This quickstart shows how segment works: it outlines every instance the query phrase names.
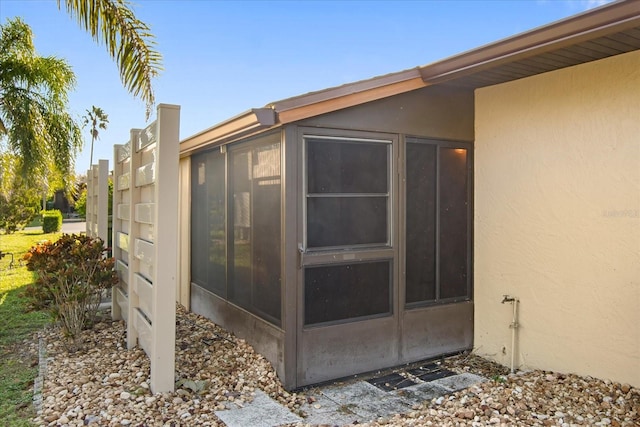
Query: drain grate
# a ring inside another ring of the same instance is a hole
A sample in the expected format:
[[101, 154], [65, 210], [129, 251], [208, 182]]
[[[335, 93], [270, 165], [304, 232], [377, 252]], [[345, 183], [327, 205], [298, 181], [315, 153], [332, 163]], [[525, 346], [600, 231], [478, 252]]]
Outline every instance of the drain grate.
[[408, 373], [418, 378], [423, 381], [428, 382], [438, 379], [447, 377], [455, 375], [455, 373], [451, 371], [441, 368], [435, 364], [429, 364], [408, 371]]
[[373, 378], [366, 381], [384, 391], [391, 391], [400, 389], [411, 386], [416, 384], [415, 382], [396, 373], [395, 373], [381, 377]]

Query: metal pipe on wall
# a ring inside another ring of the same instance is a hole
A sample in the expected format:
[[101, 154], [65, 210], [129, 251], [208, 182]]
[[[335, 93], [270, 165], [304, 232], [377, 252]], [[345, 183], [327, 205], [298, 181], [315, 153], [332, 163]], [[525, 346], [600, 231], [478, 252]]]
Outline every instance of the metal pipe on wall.
[[510, 325], [511, 333], [511, 348], [510, 371], [512, 373], [514, 374], [515, 356], [516, 331], [519, 327], [518, 318], [518, 305], [519, 301], [517, 298], [507, 295], [503, 295], [503, 299], [501, 303], [505, 304], [504, 303], [508, 302], [512, 303], [513, 310], [512, 315], [512, 321]]

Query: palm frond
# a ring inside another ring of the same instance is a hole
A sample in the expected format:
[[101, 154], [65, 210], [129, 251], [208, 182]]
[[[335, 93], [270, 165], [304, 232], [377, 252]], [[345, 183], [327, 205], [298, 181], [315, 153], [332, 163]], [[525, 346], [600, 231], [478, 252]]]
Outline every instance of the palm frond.
[[79, 129], [67, 111], [68, 103], [67, 93], [75, 86], [75, 76], [71, 68], [64, 60], [54, 57], [42, 57], [38, 55], [32, 41], [31, 29], [19, 19], [9, 19], [7, 25], [0, 25], [0, 98], [0, 136], [3, 140], [3, 149], [20, 158], [20, 171], [23, 179], [31, 185], [41, 185], [46, 178], [58, 172], [66, 179], [71, 177], [75, 155], [81, 146], [82, 142]]
[[[146, 113], [148, 119], [155, 103], [155, 96], [152, 85], [152, 81], [162, 69], [162, 56], [155, 49], [155, 38], [148, 25], [136, 18], [127, 0], [64, 0], [64, 4], [67, 11], [71, 16], [75, 17], [81, 27], [90, 33], [97, 42], [104, 43], [110, 56], [115, 59], [119, 68], [121, 80], [128, 91], [136, 97], [140, 97], [146, 104]], [[63, 0], [58, 0], [59, 8]]]

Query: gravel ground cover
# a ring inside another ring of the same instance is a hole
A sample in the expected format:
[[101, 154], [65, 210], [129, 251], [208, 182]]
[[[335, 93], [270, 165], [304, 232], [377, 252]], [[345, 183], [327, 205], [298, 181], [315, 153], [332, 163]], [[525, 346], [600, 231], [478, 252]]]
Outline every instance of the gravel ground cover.
[[[411, 412], [361, 425], [370, 427], [386, 425], [399, 426], [483, 426], [487, 425], [516, 426], [640, 426], [640, 391], [629, 386], [591, 378], [540, 371], [518, 373], [476, 385], [464, 390], [426, 402], [413, 408]], [[465, 365], [458, 365], [456, 370], [465, 370]]]
[[[176, 361], [177, 385], [175, 393], [152, 393], [149, 389], [149, 361], [143, 351], [137, 348], [127, 351], [124, 322], [105, 319], [84, 335], [84, 351], [68, 354], [56, 330], [50, 329], [41, 332], [38, 338], [46, 351], [47, 372], [42, 385], [41, 402], [35, 424], [47, 426], [67, 425], [72, 426], [224, 426], [214, 413], [231, 403], [241, 407], [252, 400], [256, 389], [260, 389], [293, 412], [302, 415], [299, 408], [307, 399], [303, 393], [291, 393], [284, 390], [269, 362], [256, 352], [243, 340], [237, 338], [200, 316], [185, 311], [178, 307], [176, 329]], [[507, 372], [504, 367], [473, 355], [462, 355], [443, 360], [443, 366], [457, 372], [470, 372], [492, 379], [468, 389], [414, 406], [413, 411], [359, 425], [428, 426], [460, 426], [507, 425], [558, 426], [585, 425], [640, 426], [640, 390], [626, 385], [584, 377], [539, 371], [534, 371], [503, 376]], [[38, 339], [27, 345], [34, 358], [38, 357]]]

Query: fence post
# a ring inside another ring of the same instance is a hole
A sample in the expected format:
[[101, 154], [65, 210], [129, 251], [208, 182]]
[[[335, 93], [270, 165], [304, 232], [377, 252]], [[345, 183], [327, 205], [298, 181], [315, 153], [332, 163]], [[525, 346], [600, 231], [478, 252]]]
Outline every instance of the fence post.
[[155, 210], [155, 236], [154, 247], [156, 272], [152, 304], [154, 314], [152, 337], [151, 388], [155, 391], [174, 391], [175, 375], [175, 328], [176, 290], [178, 278], [179, 247], [178, 234], [179, 133], [180, 107], [175, 105], [160, 104], [157, 109], [157, 123], [156, 168], [156, 180], [154, 188]]
[[108, 187], [109, 165], [109, 161], [105, 159], [100, 159], [98, 163], [98, 180], [97, 203], [97, 236], [103, 240], [105, 246], [108, 246], [108, 218], [109, 214], [108, 209]]
[[85, 215], [86, 220], [85, 225], [85, 231], [87, 236], [93, 237], [94, 227], [94, 208], [95, 210], [94, 201], [95, 186], [94, 179], [94, 166], [96, 165], [91, 165], [87, 172], [86, 192]]
[[86, 234], [91, 238], [99, 237], [104, 241], [105, 247], [108, 243], [108, 177], [109, 171], [108, 160], [100, 159], [97, 165], [92, 165], [87, 172], [87, 187], [86, 210]]

